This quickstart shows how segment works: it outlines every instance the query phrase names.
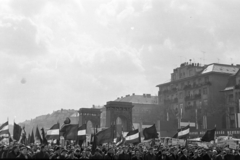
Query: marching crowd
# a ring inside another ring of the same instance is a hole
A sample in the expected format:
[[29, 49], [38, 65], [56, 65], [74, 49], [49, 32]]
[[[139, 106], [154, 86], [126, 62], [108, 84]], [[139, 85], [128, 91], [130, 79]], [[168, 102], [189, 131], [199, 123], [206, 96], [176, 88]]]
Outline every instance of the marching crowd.
[[11, 144], [9, 145], [0, 145], [0, 159], [101, 159], [122, 160], [120, 159], [129, 160], [240, 160], [240, 154], [238, 149], [234, 150], [227, 148], [213, 148], [209, 149], [203, 148], [196, 146], [183, 147], [179, 146], [168, 146], [156, 145], [151, 147], [147, 147], [139, 144], [135, 146], [131, 145], [116, 146], [112, 145], [98, 146], [95, 150], [93, 154], [91, 146], [80, 147], [79, 145], [70, 145], [63, 147], [56, 145], [51, 146], [49, 145], [32, 145], [28, 146], [21, 144]]

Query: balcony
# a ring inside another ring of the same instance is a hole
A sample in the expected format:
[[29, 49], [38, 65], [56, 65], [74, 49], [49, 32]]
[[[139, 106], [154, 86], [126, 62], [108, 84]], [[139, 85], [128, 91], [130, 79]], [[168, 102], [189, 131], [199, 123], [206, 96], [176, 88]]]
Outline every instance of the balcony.
[[185, 101], [188, 101], [201, 99], [202, 95], [201, 97], [201, 94], [196, 94], [192, 96], [187, 96], [185, 97]]
[[238, 84], [239, 85], [235, 85], [235, 89], [240, 89], [240, 85]]
[[186, 111], [196, 108], [192, 105], [188, 105], [185, 107], [185, 111]]
[[174, 103], [178, 103], [178, 98], [173, 98], [175, 99], [165, 99], [164, 102], [166, 104]]
[[198, 88], [204, 86], [209, 85], [209, 87], [212, 83], [209, 81], [206, 82], [197, 84], [195, 83], [194, 82], [191, 86], [190, 84], [184, 86], [183, 89], [186, 90]]

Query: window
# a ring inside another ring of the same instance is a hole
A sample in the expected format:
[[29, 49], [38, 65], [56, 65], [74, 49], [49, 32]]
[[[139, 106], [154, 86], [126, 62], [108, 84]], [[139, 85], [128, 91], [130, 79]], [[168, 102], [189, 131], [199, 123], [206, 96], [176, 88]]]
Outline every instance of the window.
[[203, 102], [206, 107], [208, 104], [208, 100], [204, 100], [204, 102]]
[[209, 82], [209, 77], [205, 77], [205, 82]]
[[206, 86], [204, 89], [203, 87], [203, 95], [207, 95], [208, 93]]

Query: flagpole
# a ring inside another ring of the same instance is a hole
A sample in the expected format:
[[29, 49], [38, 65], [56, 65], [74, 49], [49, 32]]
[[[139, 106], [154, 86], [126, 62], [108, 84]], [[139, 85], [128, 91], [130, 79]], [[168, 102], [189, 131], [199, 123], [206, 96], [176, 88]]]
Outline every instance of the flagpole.
[[8, 144], [10, 144], [10, 138], [9, 125], [9, 117], [7, 117], [8, 127], [9, 136], [8, 140]]

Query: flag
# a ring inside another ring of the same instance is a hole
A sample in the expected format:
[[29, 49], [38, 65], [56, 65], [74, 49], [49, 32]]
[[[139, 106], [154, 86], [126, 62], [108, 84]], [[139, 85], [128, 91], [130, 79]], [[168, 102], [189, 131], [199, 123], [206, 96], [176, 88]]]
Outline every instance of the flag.
[[35, 143], [34, 134], [33, 130], [32, 129], [32, 133], [30, 137], [30, 144], [34, 144]]
[[31, 144], [31, 136], [29, 132], [28, 134], [27, 143], [28, 145]]
[[0, 136], [2, 136], [3, 134], [3, 136], [7, 134], [9, 134], [9, 132], [8, 121], [6, 122], [0, 126]]
[[189, 137], [190, 130], [190, 126], [189, 125], [180, 129], [178, 129], [178, 138], [181, 139], [187, 139], [185, 138]]
[[114, 127], [112, 126], [107, 129], [103, 130], [99, 132], [95, 135], [94, 140], [95, 144], [97, 145], [105, 143], [109, 143], [113, 141], [114, 137], [113, 135], [114, 129], [113, 129]]
[[65, 125], [61, 128], [60, 133], [64, 138], [66, 140], [77, 140], [78, 126], [78, 124], [67, 124], [69, 125]]
[[133, 143], [131, 144], [140, 143], [141, 142], [139, 130], [137, 129], [129, 132], [128, 133], [125, 138], [125, 144], [126, 144]]
[[97, 146], [96, 142], [97, 144], [96, 140], [97, 128], [97, 126], [95, 126], [94, 133], [95, 134], [91, 135], [92, 151], [92, 154], [94, 154], [97, 147]]
[[47, 145], [48, 143], [48, 142], [45, 135], [44, 128], [41, 129], [42, 135], [42, 140], [43, 144]]
[[178, 131], [175, 135], [174, 133], [174, 136], [171, 138], [178, 138]]
[[78, 132], [77, 137], [78, 135], [78, 140], [83, 140], [81, 141], [86, 140], [86, 124], [84, 124], [78, 128]]
[[42, 139], [40, 133], [38, 129], [38, 125], [36, 128], [35, 137], [35, 141], [39, 141], [42, 145]]
[[71, 121], [69, 117], [67, 117], [64, 122], [65, 125], [67, 125], [71, 123]]
[[212, 141], [213, 139], [214, 141], [215, 135], [216, 128], [215, 128], [211, 130], [207, 130], [201, 139], [201, 141], [208, 142]]
[[26, 134], [25, 127], [23, 127], [22, 130], [21, 135], [19, 141], [20, 143], [25, 144], [26, 144]]
[[125, 137], [124, 139], [123, 135], [119, 138], [117, 138], [116, 146], [119, 146], [124, 144], [125, 140]]
[[156, 129], [155, 124], [154, 125], [148, 128], [143, 129], [143, 132], [144, 140], [155, 139], [153, 138], [158, 138], [158, 134]]
[[21, 136], [22, 130], [21, 126], [17, 124], [14, 122], [13, 131], [13, 139], [17, 141], [19, 141], [19, 140]]
[[60, 124], [58, 123], [56, 124], [54, 124], [47, 132], [47, 134], [46, 139], [51, 140], [56, 139], [60, 139], [60, 131], [59, 133], [60, 129]]

